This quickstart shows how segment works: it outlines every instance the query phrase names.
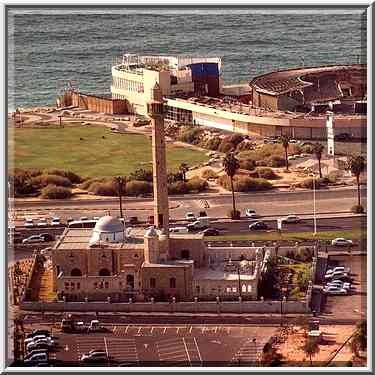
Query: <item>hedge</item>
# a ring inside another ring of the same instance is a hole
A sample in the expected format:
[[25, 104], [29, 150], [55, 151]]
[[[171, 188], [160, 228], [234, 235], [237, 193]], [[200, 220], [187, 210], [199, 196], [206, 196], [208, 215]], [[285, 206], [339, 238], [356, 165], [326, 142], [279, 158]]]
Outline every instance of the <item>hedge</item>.
[[152, 193], [153, 190], [152, 183], [145, 181], [134, 180], [127, 183], [126, 184], [126, 194], [128, 195], [132, 195], [134, 196], [143, 194]]
[[61, 199], [70, 198], [72, 194], [70, 189], [65, 187], [53, 185], [49, 185], [45, 187], [44, 187], [41, 192], [41, 198], [52, 199]]
[[[235, 176], [233, 181], [234, 191], [239, 192], [247, 192], [252, 191], [267, 190], [272, 188], [272, 184], [268, 181], [264, 179], [260, 178], [255, 178], [244, 176]], [[223, 174], [218, 180], [219, 184], [227, 190], [231, 190], [229, 177]]]
[[76, 184], [81, 182], [82, 180], [82, 178], [78, 175], [73, 172], [68, 170], [64, 170], [53, 168], [51, 169], [47, 169], [43, 171], [43, 174], [52, 175], [57, 175], [69, 179], [71, 183]]
[[208, 188], [208, 184], [206, 180], [198, 177], [194, 177], [187, 182], [187, 187], [189, 192], [192, 191], [200, 192], [205, 190]]
[[218, 177], [216, 172], [212, 169], [211, 168], [207, 168], [205, 169], [201, 172], [201, 174], [202, 178], [207, 179], [213, 178], [217, 178]]
[[47, 174], [41, 174], [43, 175], [36, 176], [31, 178], [31, 184], [35, 186], [37, 188], [41, 188], [45, 187], [49, 185], [53, 185], [67, 187], [71, 187], [72, 185], [71, 181], [67, 178], [59, 175]]
[[278, 177], [278, 175], [270, 168], [263, 167], [262, 167], [255, 168], [259, 178], [270, 179], [277, 179]]

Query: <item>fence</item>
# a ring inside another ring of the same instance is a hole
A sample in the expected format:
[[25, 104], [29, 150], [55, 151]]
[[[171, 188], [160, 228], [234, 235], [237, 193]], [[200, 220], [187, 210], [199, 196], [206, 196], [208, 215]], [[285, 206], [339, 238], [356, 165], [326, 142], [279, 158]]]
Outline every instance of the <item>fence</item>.
[[245, 301], [223, 302], [180, 302], [170, 303], [166, 302], [128, 303], [90, 302], [23, 302], [19, 305], [22, 310], [47, 312], [49, 311], [58, 312], [122, 312], [126, 313], [137, 312], [169, 313], [244, 313], [306, 313], [310, 311], [306, 300], [298, 301]]

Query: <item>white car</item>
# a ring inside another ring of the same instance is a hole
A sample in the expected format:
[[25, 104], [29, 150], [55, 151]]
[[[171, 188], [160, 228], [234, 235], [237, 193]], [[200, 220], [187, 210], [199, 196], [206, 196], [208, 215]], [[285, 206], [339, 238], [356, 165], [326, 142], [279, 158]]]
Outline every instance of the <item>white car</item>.
[[45, 242], [44, 241], [44, 239], [39, 235], [33, 235], [29, 237], [22, 240], [22, 244], [33, 243]]
[[282, 217], [282, 222], [285, 223], [299, 223], [301, 221], [300, 217], [299, 217], [295, 215], [289, 215], [287, 216], [283, 218]]
[[97, 221], [101, 218], [96, 216], [92, 218], [94, 219], [93, 220]]
[[252, 209], [246, 209], [245, 214], [246, 216], [251, 218], [255, 218], [257, 217], [256, 210]]
[[333, 245], [331, 246], [349, 246], [353, 245], [353, 241], [349, 240], [350, 239], [341, 238], [337, 238], [333, 240], [332, 240], [331, 244]]
[[291, 144], [295, 144], [298, 143], [297, 140], [293, 139], [289, 139], [289, 143]]
[[47, 219], [45, 218], [41, 218], [37, 224], [38, 227], [44, 227], [48, 226]]
[[296, 160], [297, 158], [297, 156], [295, 155], [290, 155], [289, 157], [288, 155], [288, 160]]
[[29, 342], [26, 346], [26, 350], [28, 351], [39, 348], [50, 348], [54, 345], [54, 341], [50, 339], [51, 340], [42, 339], [38, 339], [40, 340]]
[[326, 284], [326, 287], [332, 286], [349, 290], [351, 289], [351, 283], [345, 282], [340, 281], [342, 280], [334, 280]]
[[61, 225], [60, 218], [56, 217], [53, 217], [51, 223], [52, 226], [59, 226]]
[[327, 294], [338, 295], [345, 295], [349, 292], [346, 289], [337, 287], [335, 286], [329, 286], [325, 288], [324, 287], [323, 292]]
[[80, 221], [85, 221], [89, 220], [88, 217], [84, 216], [80, 218]]
[[100, 362], [107, 361], [108, 359], [107, 353], [104, 351], [97, 351], [93, 350], [86, 354], [82, 354], [81, 358], [80, 356], [80, 361], [85, 362]]
[[186, 220], [191, 221], [196, 221], [196, 218], [193, 212], [188, 212], [187, 214], [186, 212], [185, 218]]
[[31, 218], [26, 218], [24, 225], [26, 227], [33, 227], [34, 225], [33, 219]]
[[346, 277], [348, 277], [348, 274], [345, 272], [340, 271], [336, 271], [336, 272], [329, 273], [325, 275], [325, 279], [338, 279]]
[[326, 273], [327, 274], [329, 274], [335, 272], [341, 272], [350, 273], [350, 269], [349, 267], [339, 266], [337, 267], [336, 267], [332, 269], [327, 270]]
[[53, 341], [51, 338], [45, 335], [37, 335], [30, 338], [25, 339], [24, 341], [26, 345], [31, 342], [36, 342], [40, 340], [45, 340], [49, 342], [50, 343], [54, 342]]

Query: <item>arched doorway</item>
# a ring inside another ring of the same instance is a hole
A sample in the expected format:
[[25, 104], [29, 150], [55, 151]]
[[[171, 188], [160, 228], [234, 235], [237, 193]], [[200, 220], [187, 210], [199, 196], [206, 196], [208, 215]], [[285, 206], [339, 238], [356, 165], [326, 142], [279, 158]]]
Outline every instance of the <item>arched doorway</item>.
[[104, 268], [102, 268], [99, 272], [99, 276], [110, 276], [110, 271], [108, 269]]
[[134, 289], [134, 275], [130, 274], [129, 273], [126, 277], [126, 281], [127, 287], [131, 287], [129, 288]]
[[82, 273], [80, 269], [76, 268], [74, 268], [73, 270], [72, 268], [71, 275], [71, 276], [75, 276], [77, 277], [82, 276]]

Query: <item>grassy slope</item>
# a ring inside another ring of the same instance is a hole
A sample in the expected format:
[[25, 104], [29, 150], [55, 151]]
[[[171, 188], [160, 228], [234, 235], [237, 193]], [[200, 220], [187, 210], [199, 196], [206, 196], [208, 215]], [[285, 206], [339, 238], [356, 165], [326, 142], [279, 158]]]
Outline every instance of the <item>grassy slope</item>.
[[[14, 129], [14, 141], [10, 131], [9, 135], [10, 151], [14, 143], [14, 166], [22, 168], [49, 168], [53, 167], [70, 170], [82, 176], [111, 176], [121, 174], [125, 175], [137, 168], [151, 167], [151, 140], [142, 135], [132, 134], [113, 134], [108, 129], [98, 126], [78, 126], [59, 129]], [[167, 145], [167, 162], [169, 170], [176, 170], [180, 163], [184, 162], [191, 166], [208, 159], [203, 152]], [[104, 134], [105, 139], [101, 139]]]
[[283, 232], [281, 237], [277, 232], [261, 232], [245, 234], [233, 235], [210, 237], [205, 238], [212, 241], [219, 240], [217, 241], [230, 240], [262, 240], [266, 241], [279, 240], [290, 240], [319, 239], [332, 239], [340, 237], [351, 239], [358, 239], [366, 237], [366, 231], [360, 229], [356, 229], [351, 231], [334, 231], [318, 232], [315, 238], [312, 232]]

